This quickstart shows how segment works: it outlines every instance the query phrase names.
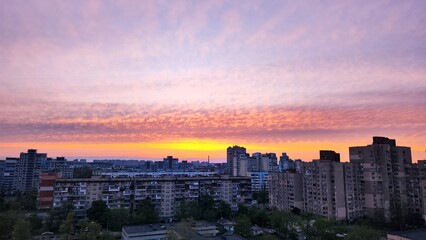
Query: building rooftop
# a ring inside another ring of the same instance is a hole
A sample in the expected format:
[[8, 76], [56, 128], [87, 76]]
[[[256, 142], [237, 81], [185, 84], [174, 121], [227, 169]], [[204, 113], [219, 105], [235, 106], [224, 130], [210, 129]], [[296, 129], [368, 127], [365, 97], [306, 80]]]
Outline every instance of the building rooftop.
[[149, 224], [133, 226], [126, 226], [121, 229], [127, 235], [132, 236], [153, 235], [166, 234], [166, 231], [172, 231], [178, 234], [177, 238], [182, 239], [186, 237], [192, 239], [205, 239], [207, 238], [213, 240], [244, 240], [245, 238], [235, 234], [228, 234], [220, 236], [214, 236], [210, 235], [214, 232], [217, 233], [216, 225], [211, 223], [207, 221], [196, 221], [192, 222], [188, 222], [187, 227], [192, 230], [188, 232], [185, 228], [185, 223], [181, 222], [174, 223], [156, 224]]

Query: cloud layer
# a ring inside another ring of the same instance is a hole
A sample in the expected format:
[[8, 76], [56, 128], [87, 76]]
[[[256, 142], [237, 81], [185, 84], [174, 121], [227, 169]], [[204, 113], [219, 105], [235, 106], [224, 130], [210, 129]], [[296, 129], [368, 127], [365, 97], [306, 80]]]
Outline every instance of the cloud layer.
[[[0, 24], [0, 156], [6, 156], [16, 150], [10, 144], [26, 148], [25, 143], [41, 143], [47, 152], [59, 143], [76, 144], [80, 142], [93, 144], [92, 153], [81, 151], [82, 155], [94, 156], [103, 151], [101, 144], [123, 144], [136, 143], [153, 144], [192, 141], [214, 141], [225, 145], [241, 143], [275, 151], [295, 143], [299, 144], [294, 153], [314, 159], [312, 142], [342, 149], [339, 143], [368, 144], [372, 135], [385, 135], [403, 140], [403, 145], [413, 146], [416, 158], [424, 158], [421, 154], [425, 142], [426, 120], [426, 29], [426, 4], [422, 1], [389, 2], [329, 1], [314, 2], [270, 1], [142, 1], [75, 1], [71, 2], [55, 1], [1, 1]], [[142, 151], [129, 155], [159, 157], [168, 154], [166, 147], [155, 156]], [[183, 153], [187, 157], [198, 156], [190, 149]], [[111, 156], [127, 156], [125, 151], [119, 155], [110, 152]]]

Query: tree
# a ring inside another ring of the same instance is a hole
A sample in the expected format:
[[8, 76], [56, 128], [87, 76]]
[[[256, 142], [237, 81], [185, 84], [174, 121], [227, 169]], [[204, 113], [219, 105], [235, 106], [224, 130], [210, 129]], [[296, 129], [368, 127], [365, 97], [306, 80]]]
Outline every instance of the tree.
[[389, 208], [390, 216], [390, 225], [392, 229], [397, 230], [401, 230], [405, 229], [406, 220], [405, 218], [406, 214], [405, 209], [401, 206], [400, 202], [393, 198], [392, 198], [390, 202], [390, 210]]
[[300, 217], [301, 219], [299, 224], [301, 228], [301, 230], [303, 234], [306, 238], [307, 240], [312, 239], [315, 235], [315, 230], [314, 225], [313, 227], [315, 221], [313, 215], [309, 214], [301, 214]]
[[292, 208], [291, 212], [296, 215], [300, 215], [301, 213], [301, 209], [299, 208], [296, 207]]
[[271, 224], [272, 226], [277, 232], [280, 237], [286, 239], [295, 239], [297, 236], [296, 231], [294, 230], [298, 222], [298, 220], [296, 216], [291, 213], [277, 211], [279, 212], [274, 212], [271, 217]]
[[69, 201], [61, 208], [56, 208], [51, 210], [49, 214], [49, 216], [46, 222], [46, 226], [49, 231], [54, 232], [58, 232], [61, 224], [65, 220], [69, 213], [73, 211], [74, 207], [71, 201]]
[[314, 227], [318, 236], [322, 239], [328, 239], [333, 240], [331, 239], [336, 239], [334, 228], [333, 228], [335, 224], [334, 222], [323, 218], [319, 219], [317, 219], [314, 224]]
[[42, 219], [37, 216], [36, 214], [32, 214], [26, 219], [30, 222], [31, 228], [31, 233], [34, 234], [43, 227]]
[[61, 234], [61, 240], [69, 240], [74, 232], [74, 212], [70, 212], [67, 216], [66, 220], [60, 225], [59, 231]]
[[225, 218], [229, 218], [231, 215], [231, 205], [226, 202], [222, 200], [223, 201], [220, 201], [217, 213], [218, 217]]
[[8, 210], [10, 208], [9, 204], [5, 201], [5, 194], [3, 189], [1, 187], [0, 190], [0, 212]]
[[379, 239], [379, 234], [374, 230], [364, 226], [357, 226], [349, 233], [345, 239], [346, 240], [375, 240]]
[[29, 221], [25, 220], [19, 220], [14, 227], [14, 239], [19, 240], [27, 240], [31, 238], [31, 232], [30, 234], [31, 225]]
[[247, 215], [249, 211], [248, 207], [246, 207], [246, 206], [242, 204], [238, 204], [238, 215]]
[[25, 192], [21, 194], [18, 194], [16, 202], [18, 203], [20, 208], [24, 210], [31, 211], [36, 209], [37, 199], [37, 191], [33, 191], [29, 192]]
[[205, 195], [201, 195], [199, 199], [198, 204], [201, 214], [200, 214], [202, 218], [206, 220], [211, 221], [215, 218], [214, 205], [214, 199], [209, 195], [203, 194]]
[[87, 219], [84, 219], [79, 221], [79, 225], [81, 228], [80, 233], [78, 237], [79, 240], [84, 240], [97, 239], [97, 238], [100, 234], [102, 228], [101, 225], [95, 222], [91, 221], [92, 222], [87, 221]]
[[247, 238], [251, 237], [251, 223], [250, 218], [245, 215], [244, 215], [237, 217], [235, 228], [235, 233], [244, 237]]
[[[186, 219], [190, 217], [191, 217], [191, 204], [195, 204], [191, 202], [181, 201], [179, 204], [178, 209], [177, 218], [183, 220], [181, 219]], [[193, 216], [192, 216], [192, 217], [196, 218]]]
[[100, 238], [98, 239], [103, 240], [114, 240], [118, 239], [114, 237], [111, 232], [105, 231], [106, 232], [101, 232], [100, 234]]
[[273, 235], [267, 234], [269, 235], [263, 235], [255, 239], [260, 240], [279, 240], [279, 238]]
[[0, 239], [12, 239], [12, 235], [14, 228], [14, 226], [18, 220], [19, 217], [16, 212], [9, 210], [9, 211], [1, 213], [0, 214]]
[[98, 201], [93, 201], [91, 206], [87, 211], [87, 216], [91, 221], [95, 221], [99, 223], [105, 228], [107, 227], [108, 220], [109, 216], [109, 211], [108, 207], [105, 202], [101, 200], [96, 200]]
[[128, 209], [120, 208], [118, 209], [111, 209], [109, 215], [109, 219], [108, 224], [109, 230], [114, 231], [121, 231], [122, 227], [125, 225], [129, 224], [129, 220], [130, 214]]
[[261, 191], [258, 192], [257, 197], [256, 199], [259, 204], [265, 204], [269, 202], [269, 195], [268, 191], [264, 186]]
[[153, 205], [149, 199], [146, 199], [141, 201], [138, 205], [136, 209], [136, 214], [134, 218], [134, 223], [137, 224], [148, 224], [157, 223], [160, 221], [157, 210], [156, 210], [154, 205]]
[[267, 213], [267, 210], [262, 208], [251, 208], [249, 211], [249, 216], [253, 224], [256, 224], [262, 227], [269, 225], [270, 219], [270, 215], [271, 214]]
[[411, 227], [423, 227], [425, 224], [425, 222], [421, 214], [417, 213], [411, 213], [407, 214], [407, 219], [406, 223]]
[[198, 201], [188, 202], [189, 206], [189, 218], [193, 218], [193, 219], [197, 220], [201, 219], [202, 215], [202, 212], [200, 208], [199, 209], [199, 205]]

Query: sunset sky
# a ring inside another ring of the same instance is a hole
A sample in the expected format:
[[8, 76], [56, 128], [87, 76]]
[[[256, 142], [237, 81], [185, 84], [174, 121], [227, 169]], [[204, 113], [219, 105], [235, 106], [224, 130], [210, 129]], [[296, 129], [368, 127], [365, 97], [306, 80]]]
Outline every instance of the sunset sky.
[[206, 160], [209, 154], [212, 161], [220, 162], [226, 159], [226, 146], [243, 145], [251, 152], [287, 152], [291, 158], [310, 160], [317, 158], [319, 149], [330, 149], [341, 153], [342, 160], [349, 160], [348, 147], [371, 144], [374, 135], [396, 138], [398, 145], [412, 147], [413, 160], [426, 159], [426, 1], [225, 1], [34, 1], [0, 0], [0, 158], [17, 156], [29, 148], [36, 148], [52, 157], [87, 158], [159, 159], [169, 155], [184, 159]]

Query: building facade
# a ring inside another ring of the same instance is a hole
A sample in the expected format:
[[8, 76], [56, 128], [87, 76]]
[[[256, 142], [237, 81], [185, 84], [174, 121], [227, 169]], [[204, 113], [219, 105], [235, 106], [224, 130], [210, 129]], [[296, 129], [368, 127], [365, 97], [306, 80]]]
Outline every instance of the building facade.
[[177, 210], [181, 201], [194, 201], [199, 199], [199, 197], [206, 194], [212, 196], [215, 201], [223, 200], [228, 203], [234, 208], [240, 203], [251, 203], [251, 184], [250, 177], [231, 177], [227, 175], [220, 176], [194, 177], [180, 177], [166, 176], [155, 178], [105, 178], [93, 177], [89, 179], [58, 179], [55, 184], [53, 207], [58, 208], [70, 201], [74, 206], [77, 217], [84, 217], [86, 209], [90, 208], [92, 202], [98, 200], [104, 200], [109, 208], [133, 208], [139, 204], [143, 199], [150, 199], [158, 211], [161, 218], [171, 221]]
[[411, 149], [407, 147], [396, 146], [396, 140], [383, 137], [373, 137], [373, 141], [372, 145], [352, 147], [349, 148], [350, 160], [351, 163], [357, 163], [362, 166], [364, 190], [365, 206], [367, 213], [372, 215], [377, 209], [382, 210], [388, 214], [392, 204], [406, 205], [408, 203], [407, 176], [410, 174], [406, 171], [410, 171], [412, 162], [411, 157]]
[[37, 150], [33, 149], [29, 149], [26, 153], [22, 152], [18, 160], [17, 167], [17, 172], [16, 176], [17, 178], [16, 184], [16, 188], [17, 192], [37, 191], [40, 178], [40, 175], [42, 170], [42, 166], [45, 166], [47, 158], [47, 154], [43, 153], [37, 153]]
[[249, 154], [247, 154], [246, 149], [246, 148], [238, 146], [234, 146], [232, 147], [228, 147], [227, 150], [227, 163], [229, 171], [228, 171], [230, 176], [248, 176], [249, 158]]
[[296, 208], [302, 210], [304, 205], [303, 204], [303, 191], [302, 174], [300, 173], [292, 172], [286, 171], [288, 172], [281, 172], [271, 173], [269, 176], [269, 202], [270, 206], [285, 211], [290, 211]]

